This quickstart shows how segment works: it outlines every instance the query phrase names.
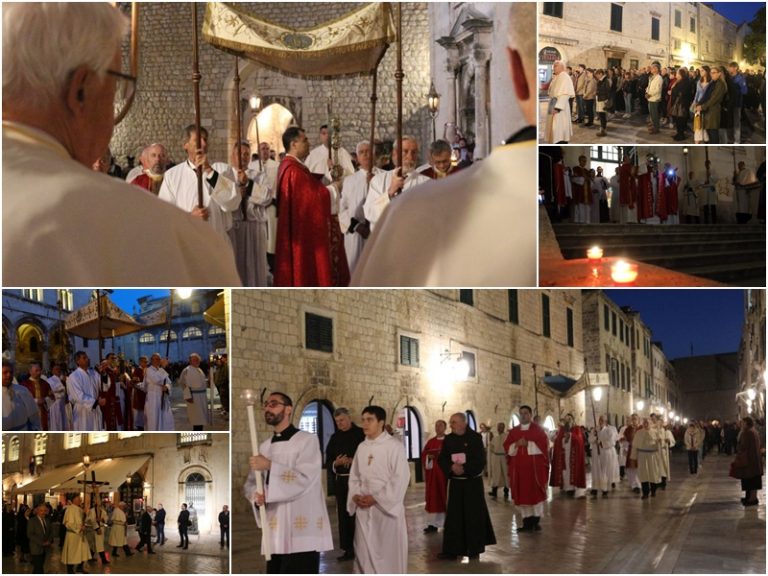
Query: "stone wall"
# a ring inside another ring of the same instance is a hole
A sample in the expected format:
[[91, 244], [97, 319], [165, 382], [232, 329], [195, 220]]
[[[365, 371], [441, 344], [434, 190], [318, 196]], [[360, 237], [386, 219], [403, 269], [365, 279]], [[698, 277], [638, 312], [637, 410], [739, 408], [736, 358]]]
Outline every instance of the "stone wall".
[[679, 358], [672, 362], [678, 376], [681, 394], [680, 410], [683, 416], [693, 419], [705, 419], [736, 420], [739, 409], [734, 396], [739, 392], [738, 355], [734, 353]]
[[[559, 411], [557, 400], [541, 391], [534, 393], [534, 373], [539, 379], [547, 372], [579, 378], [583, 371], [580, 291], [518, 290], [519, 325], [509, 323], [507, 290], [475, 290], [473, 307], [459, 302], [458, 290], [413, 291], [409, 290], [315, 290], [261, 291], [233, 290], [232, 299], [231, 397], [236, 400], [245, 388], [286, 391], [294, 400], [294, 424], [298, 423], [303, 408], [313, 400], [327, 401], [332, 407], [348, 406], [356, 418], [373, 395], [373, 403], [384, 407], [393, 426], [406, 403], [420, 414], [424, 443], [437, 418], [447, 419], [453, 412], [472, 410], [478, 422], [508, 422], [521, 404], [538, 405], [542, 421], [549, 415], [557, 422]], [[307, 310], [334, 318], [334, 352], [324, 353], [304, 348], [303, 319]], [[245, 480], [250, 446], [246, 412], [241, 408], [232, 412], [233, 470], [235, 493]], [[476, 377], [454, 382], [441, 371], [441, 353], [447, 349], [452, 353], [467, 351], [476, 354]], [[399, 364], [399, 335], [418, 337], [420, 362], [418, 368]], [[550, 296], [551, 338], [542, 337], [542, 292]], [[574, 347], [567, 346], [566, 308], [574, 311]], [[511, 384], [511, 363], [521, 365], [522, 385]], [[561, 403], [564, 411], [584, 412], [577, 399]], [[269, 433], [257, 408], [258, 434], [263, 439]], [[234, 498], [233, 505], [242, 510], [246, 504]]]
[[[194, 121], [192, 78], [192, 30], [190, 5], [186, 3], [140, 3], [139, 50], [140, 69], [135, 102], [127, 117], [116, 129], [111, 144], [113, 153], [123, 165], [127, 154], [135, 154], [146, 143], [157, 142], [165, 144], [174, 160], [184, 159], [181, 143], [181, 129]], [[327, 122], [326, 104], [333, 95], [333, 108], [340, 114], [342, 126], [342, 145], [351, 151], [359, 140], [370, 138], [370, 77], [356, 77], [331, 80], [308, 80], [288, 77], [253, 63], [241, 62], [241, 96], [246, 100], [253, 89], [268, 100], [283, 101], [290, 100], [297, 104], [293, 112], [296, 119], [306, 129], [312, 145], [319, 143], [317, 132], [320, 125]], [[426, 3], [403, 3], [404, 134], [413, 134], [420, 142], [423, 149], [427, 145], [431, 126], [426, 109], [426, 98], [430, 83], [429, 45], [430, 37]], [[209, 148], [212, 158], [219, 160], [228, 159], [229, 144], [236, 140], [233, 99], [234, 57], [208, 45], [200, 36], [199, 46], [202, 125], [210, 131]], [[361, 3], [335, 3], [253, 2], [238, 4], [238, 8], [263, 18], [286, 26], [308, 28], [339, 17], [355, 9]], [[395, 92], [396, 46], [393, 42], [380, 65], [378, 75], [377, 138], [392, 140], [396, 133], [396, 99]], [[197, 29], [201, 30], [205, 7], [199, 4]], [[250, 118], [246, 113], [243, 119], [243, 132], [245, 136]]]

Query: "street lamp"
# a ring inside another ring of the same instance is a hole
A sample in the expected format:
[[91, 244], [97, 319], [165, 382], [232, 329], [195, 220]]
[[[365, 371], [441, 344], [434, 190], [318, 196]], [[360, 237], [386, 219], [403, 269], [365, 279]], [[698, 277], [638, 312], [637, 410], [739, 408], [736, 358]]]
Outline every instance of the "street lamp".
[[638, 400], [636, 403], [636, 407], [638, 412], [642, 411], [644, 408], [645, 404], [643, 400]]
[[593, 398], [596, 402], [600, 402], [600, 401], [602, 397], [602, 388], [600, 387], [594, 387], [592, 390], [592, 394]]
[[428, 111], [430, 116], [432, 120], [433, 136], [432, 141], [434, 142], [436, 139], [436, 118], [438, 114], [440, 101], [440, 95], [436, 91], [434, 86], [434, 82], [431, 82], [430, 90], [427, 96], [428, 100]]
[[747, 393], [748, 398], [752, 403], [756, 398], [756, 394], [757, 396], [756, 390], [753, 388], [748, 388]]
[[[169, 357], [171, 337], [172, 320], [173, 312], [173, 307], [174, 291], [172, 288], [169, 292], [169, 305], [166, 346], [166, 358], [170, 361]], [[175, 291], [178, 296], [183, 300], [188, 299], [192, 293], [192, 289], [182, 288]]]

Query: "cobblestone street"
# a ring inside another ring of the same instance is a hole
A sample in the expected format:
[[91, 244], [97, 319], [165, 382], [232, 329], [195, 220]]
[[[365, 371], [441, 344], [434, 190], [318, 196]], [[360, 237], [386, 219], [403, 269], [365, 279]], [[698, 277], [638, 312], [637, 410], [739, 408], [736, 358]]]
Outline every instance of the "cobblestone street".
[[[478, 562], [445, 562], [435, 558], [441, 547], [441, 533], [424, 536], [423, 483], [410, 488], [406, 497], [410, 573], [765, 573], [765, 513], [764, 490], [760, 494], [760, 506], [745, 509], [738, 500], [742, 495], [738, 481], [728, 477], [729, 465], [733, 457], [715, 454], [706, 458], [698, 476], [688, 475], [686, 454], [677, 453], [672, 456], [672, 476], [666, 491], [659, 491], [656, 498], [643, 501], [622, 482], [606, 499], [570, 499], [551, 493], [541, 521], [543, 532], [518, 535], [514, 530], [521, 517], [509, 502], [487, 500], [498, 544], [487, 549]], [[260, 536], [252, 516], [241, 514], [234, 518], [237, 528], [233, 537], [233, 572], [238, 573], [264, 572], [264, 562], [258, 551]], [[352, 573], [353, 563], [335, 561], [341, 550], [321, 554], [321, 573]], [[329, 499], [329, 515], [333, 524], [334, 542], [338, 542], [334, 499]], [[235, 484], [232, 493], [239, 496], [241, 489]]]

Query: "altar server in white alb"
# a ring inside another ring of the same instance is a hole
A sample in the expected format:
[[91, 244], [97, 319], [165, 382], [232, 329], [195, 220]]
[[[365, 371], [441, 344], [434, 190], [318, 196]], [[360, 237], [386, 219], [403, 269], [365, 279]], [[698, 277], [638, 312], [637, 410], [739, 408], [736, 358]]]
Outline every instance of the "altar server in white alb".
[[154, 353], [150, 358], [151, 365], [144, 371], [144, 381], [135, 385], [146, 394], [146, 398], [144, 411], [145, 415], [145, 431], [174, 431], [174, 422], [170, 404], [171, 379], [169, 375], [164, 368], [163, 364], [167, 365], [167, 361], [162, 360], [159, 353]]
[[[375, 166], [374, 153], [371, 149], [369, 141], [361, 141], [356, 148], [357, 157], [360, 169], [352, 175], [345, 177], [343, 185], [343, 194], [340, 201], [339, 216], [339, 222], [344, 238], [345, 250], [350, 271], [353, 274], [359, 257], [370, 232], [370, 224], [365, 217], [364, 206], [371, 178], [383, 172]], [[372, 165], [374, 170], [371, 175]]]
[[107, 400], [99, 398], [101, 379], [98, 373], [90, 367], [90, 359], [84, 351], [78, 351], [75, 355], [75, 362], [78, 368], [67, 377], [67, 394], [72, 405], [73, 419], [72, 429], [76, 431], [96, 431], [102, 429], [102, 412], [100, 406], [105, 404]]
[[[251, 470], [244, 488], [246, 497], [257, 506], [266, 506], [267, 520], [270, 527], [270, 545], [271, 559], [267, 563], [267, 573], [281, 573], [304, 574], [319, 572], [320, 552], [333, 549], [331, 529], [321, 479], [323, 473], [321, 454], [316, 435], [301, 431], [291, 424], [293, 405], [291, 398], [280, 392], [272, 392], [264, 403], [264, 415], [266, 423], [274, 428], [274, 436], [260, 444], [260, 456], [251, 456], [250, 463]], [[263, 474], [265, 494], [257, 491], [256, 474]]]
[[206, 375], [200, 367], [201, 357], [196, 353], [192, 353], [189, 357], [189, 365], [182, 370], [179, 379], [179, 384], [182, 386], [184, 399], [187, 405], [187, 413], [189, 421], [195, 431], [202, 431], [204, 426], [208, 420], [207, 394], [208, 386]]
[[591, 493], [593, 498], [597, 498], [597, 492], [601, 490], [603, 497], [607, 496], [613, 485], [620, 480], [618, 458], [615, 446], [619, 439], [618, 432], [614, 426], [608, 424], [604, 416], [600, 415], [598, 419], [597, 430], [593, 429], [590, 433], [589, 440], [591, 445], [592, 461], [591, 473], [592, 477], [592, 488]]
[[[277, 191], [277, 186], [276, 186], [279, 164], [270, 157], [271, 151], [268, 141], [259, 143], [258, 158], [250, 162], [248, 169], [249, 177], [256, 178], [261, 176], [265, 180], [258, 180], [265, 185], [276, 195]], [[274, 257], [276, 245], [277, 215], [277, 209], [274, 201], [269, 205], [265, 209], [267, 224], [267, 258], [271, 269], [274, 263]]]
[[566, 70], [564, 63], [558, 60], [553, 63], [553, 76], [548, 91], [549, 99], [546, 128], [546, 140], [550, 143], [568, 143], [572, 136], [572, 125], [570, 100], [576, 97], [572, 81]]
[[122, 13], [108, 3], [21, 2], [3, 4], [3, 16], [2, 245], [3, 284], [7, 286], [236, 286], [240, 284], [232, 255], [225, 252], [227, 244], [204, 224], [121, 181], [91, 170], [92, 164], [106, 152], [114, 127], [116, 93], [124, 102], [136, 86], [134, 81], [121, 76], [121, 44], [129, 23]]
[[[536, 134], [535, 124], [538, 104], [536, 66], [536, 35], [530, 32], [536, 28], [536, 5], [531, 2], [516, 2], [510, 4], [509, 45], [507, 52], [510, 65], [511, 89], [510, 107], [516, 102], [521, 114], [506, 145], [497, 147], [489, 156], [452, 176], [428, 182], [392, 201], [376, 224], [357, 265], [351, 286], [416, 286], [420, 287], [481, 286], [535, 286], [537, 259], [537, 185], [534, 167], [537, 163]], [[378, 176], [370, 183], [373, 188]]]
[[[225, 175], [229, 170], [227, 163], [215, 163], [211, 165], [208, 159], [208, 132], [203, 127], [200, 132], [200, 142], [198, 146], [195, 125], [189, 125], [184, 129], [182, 146], [187, 155], [187, 159], [166, 172], [159, 194], [160, 199], [172, 204], [196, 217], [206, 221], [224, 238], [229, 242], [228, 230], [232, 227], [232, 212], [239, 208], [241, 199], [238, 183], [245, 184], [248, 179], [243, 171], [238, 171], [237, 181]], [[197, 166], [203, 166], [203, 208], [198, 207], [197, 178]]]
[[2, 431], [37, 431], [42, 429], [40, 415], [36, 402], [29, 391], [25, 387], [14, 382], [13, 371], [13, 364], [3, 357], [2, 364]]
[[54, 431], [69, 431], [71, 428], [71, 407], [68, 402], [65, 384], [61, 381], [62, 367], [60, 364], [52, 364], [51, 373], [47, 380], [56, 399], [49, 410], [49, 430]]
[[407, 573], [408, 539], [405, 515], [404, 499], [410, 480], [410, 472], [402, 443], [385, 431], [386, 411], [378, 406], [367, 406], [362, 413], [361, 423], [365, 436], [364, 442], [358, 446], [350, 472], [347, 510], [350, 515], [355, 515], [355, 572], [360, 573]]

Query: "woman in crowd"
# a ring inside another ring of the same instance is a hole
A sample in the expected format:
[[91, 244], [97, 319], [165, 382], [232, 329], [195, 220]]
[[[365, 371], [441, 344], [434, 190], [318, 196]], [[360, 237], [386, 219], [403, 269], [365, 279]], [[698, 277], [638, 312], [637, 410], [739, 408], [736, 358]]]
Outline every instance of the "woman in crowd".
[[689, 108], [691, 104], [690, 95], [691, 93], [689, 83], [688, 70], [684, 67], [680, 67], [677, 71], [676, 78], [671, 90], [670, 107], [670, 116], [674, 119], [676, 130], [676, 135], [672, 138], [676, 141], [681, 141], [685, 140], [685, 133], [687, 125]]
[[595, 71], [596, 87], [596, 110], [600, 125], [600, 129], [597, 134], [599, 138], [607, 135], [606, 131], [607, 123], [607, 115], [612, 99], [610, 88], [610, 80], [602, 69]]
[[761, 477], [763, 472], [762, 463], [760, 438], [755, 428], [753, 419], [748, 416], [741, 420], [741, 432], [739, 432], [736, 457], [731, 465], [730, 476], [740, 479], [742, 490], [746, 492], [741, 501], [744, 506], [754, 506], [758, 504], [757, 492], [762, 489]]
[[700, 70], [699, 80], [696, 85], [696, 90], [691, 112], [694, 113], [693, 125], [694, 135], [694, 142], [697, 144], [706, 143], [708, 138], [703, 125], [703, 113], [697, 109], [698, 105], [708, 96], [713, 87], [709, 66], [703, 66]]

